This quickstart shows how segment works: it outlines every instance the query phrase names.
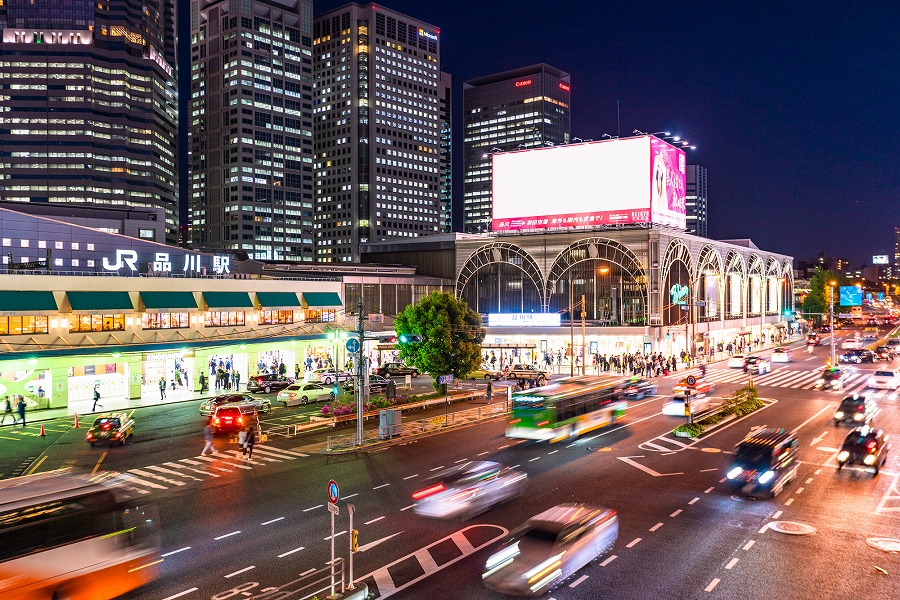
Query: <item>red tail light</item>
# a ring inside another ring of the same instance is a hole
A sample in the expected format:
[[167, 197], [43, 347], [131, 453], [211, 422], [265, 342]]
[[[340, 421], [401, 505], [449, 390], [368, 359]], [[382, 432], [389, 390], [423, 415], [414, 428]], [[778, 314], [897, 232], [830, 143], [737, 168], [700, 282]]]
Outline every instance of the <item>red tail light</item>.
[[867, 443], [867, 448], [870, 453], [874, 453], [876, 449], [877, 444], [875, 441], [871, 441]]
[[86, 440], [90, 440], [89, 441], [94, 439], [94, 437], [92, 433], [88, 432], [86, 435]]
[[444, 490], [445, 488], [443, 484], [438, 484], [428, 488], [418, 491], [412, 494], [412, 498], [415, 500], [419, 500], [431, 495], [435, 494]]
[[104, 430], [108, 430], [111, 428], [111, 424], [107, 423], [104, 423], [101, 428]]

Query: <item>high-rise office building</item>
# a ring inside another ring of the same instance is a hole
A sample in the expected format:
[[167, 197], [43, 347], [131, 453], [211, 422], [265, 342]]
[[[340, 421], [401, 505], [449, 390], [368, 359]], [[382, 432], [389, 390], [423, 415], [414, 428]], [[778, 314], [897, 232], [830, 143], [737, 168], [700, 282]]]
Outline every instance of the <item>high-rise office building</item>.
[[0, 127], [0, 200], [21, 204], [21, 212], [28, 212], [29, 203], [46, 203], [106, 205], [118, 208], [141, 207], [163, 209], [167, 242], [176, 244], [178, 237], [177, 101], [175, 43], [175, 0], [67, 0], [63, 2], [24, 0], [0, 1], [0, 77], [5, 91], [0, 96], [0, 111], [4, 115]]
[[569, 143], [570, 133], [570, 91], [571, 83], [569, 74], [546, 64], [540, 64], [465, 81], [463, 89], [464, 137], [463, 161], [464, 173], [463, 231], [469, 234], [490, 231], [492, 216], [492, 198], [491, 153], [495, 152]]
[[686, 178], [686, 232], [702, 237], [708, 237], [708, 205], [707, 168], [696, 165], [687, 165]]
[[895, 271], [900, 268], [900, 227], [896, 226], [894, 227], [895, 243], [893, 260], [893, 264]]
[[440, 103], [440, 145], [439, 154], [440, 176], [440, 203], [441, 208], [440, 223], [441, 232], [448, 233], [453, 231], [452, 192], [452, 78], [449, 73], [441, 72], [439, 99]]
[[377, 5], [351, 3], [314, 18], [315, 84], [316, 258], [323, 262], [359, 261], [359, 244], [394, 239], [406, 239], [440, 232], [440, 93], [441, 87], [439, 29], [427, 23]]
[[263, 260], [310, 261], [314, 260], [314, 222], [312, 91], [313, 64], [312, 47], [312, 1], [300, 0], [193, 0], [191, 4], [191, 54], [190, 148], [192, 169], [190, 184], [190, 240], [193, 247], [214, 250], [244, 250], [252, 258]]

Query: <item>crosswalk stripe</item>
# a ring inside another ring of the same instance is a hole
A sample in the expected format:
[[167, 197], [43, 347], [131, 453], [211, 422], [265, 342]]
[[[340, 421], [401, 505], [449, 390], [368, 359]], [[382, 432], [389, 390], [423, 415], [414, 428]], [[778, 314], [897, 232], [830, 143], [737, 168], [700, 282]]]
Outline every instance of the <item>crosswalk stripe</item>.
[[177, 471], [163, 467], [155, 465], [152, 465], [145, 468], [150, 469], [159, 472], [177, 476], [183, 477], [197, 481], [202, 481], [201, 479], [194, 476], [193, 475], [183, 474]]
[[188, 459], [179, 459], [179, 461], [188, 464], [195, 466], [202, 465], [202, 463], [194, 460]]
[[[199, 474], [205, 475], [209, 475], [213, 477], [220, 477], [220, 475], [206, 471], [204, 471], [175, 463], [169, 462], [163, 464], [170, 466], [174, 468], [183, 469], [195, 472]], [[196, 463], [197, 465], [202, 464], [200, 463]]]
[[142, 485], [156, 489], [161, 489], [163, 490], [168, 489], [167, 487], [153, 482], [143, 480], [129, 473], [120, 473], [118, 476], [126, 480], [134, 483], [140, 485]]
[[284, 460], [296, 460], [298, 457], [291, 456], [287, 456], [279, 454], [269, 449], [264, 449], [258, 446], [254, 446], [254, 453], [258, 453], [265, 456], [270, 456], [278, 458]]
[[128, 472], [143, 477], [148, 477], [153, 479], [157, 479], [171, 484], [181, 486], [186, 485], [186, 483], [180, 481], [174, 480], [139, 469], [129, 469]]
[[[241, 455], [241, 453], [235, 450], [229, 450], [228, 453], [232, 453], [234, 456], [232, 457], [228, 456], [228, 458], [234, 458], [239, 459], [252, 465], [258, 465], [262, 466], [264, 463], [254, 461], [246, 457]], [[280, 462], [279, 460], [275, 462]]]
[[219, 455], [223, 458], [216, 459], [204, 456], [199, 456], [195, 458], [214, 463], [219, 463], [248, 470], [252, 470], [252, 468], [245, 465], [237, 464], [229, 462], [223, 459], [231, 457], [228, 457], [223, 455]]
[[268, 450], [273, 450], [282, 453], [299, 457], [307, 457], [310, 455], [303, 453], [290, 450], [270, 447], [266, 445], [256, 445], [255, 447], [256, 449], [261, 448]]

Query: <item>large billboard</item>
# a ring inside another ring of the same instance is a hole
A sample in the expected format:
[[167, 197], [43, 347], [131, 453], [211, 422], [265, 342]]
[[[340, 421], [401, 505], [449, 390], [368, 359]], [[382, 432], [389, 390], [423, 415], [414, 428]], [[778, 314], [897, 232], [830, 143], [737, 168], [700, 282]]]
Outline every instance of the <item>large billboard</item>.
[[493, 209], [492, 230], [499, 231], [578, 227], [615, 224], [654, 223], [685, 229], [686, 209], [686, 159], [683, 151], [653, 136], [636, 137], [497, 154], [493, 155]]
[[889, 255], [873, 255], [872, 265], [889, 265]]

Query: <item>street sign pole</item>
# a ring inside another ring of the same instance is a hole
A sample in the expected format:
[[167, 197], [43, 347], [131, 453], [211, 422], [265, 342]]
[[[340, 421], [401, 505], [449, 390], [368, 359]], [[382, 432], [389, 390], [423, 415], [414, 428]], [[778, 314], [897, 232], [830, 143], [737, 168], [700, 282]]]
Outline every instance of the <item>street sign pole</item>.
[[359, 369], [356, 382], [357, 400], [357, 426], [356, 445], [360, 447], [363, 445], [363, 418], [364, 398], [366, 393], [367, 367], [367, 362], [363, 351], [364, 333], [363, 299], [361, 293], [358, 305], [358, 327], [357, 331], [359, 343]]
[[353, 559], [354, 555], [353, 542], [353, 534], [354, 530], [353, 525], [353, 520], [355, 509], [354, 504], [349, 504], [347, 505], [349, 516], [349, 528], [350, 536], [348, 537], [350, 549], [349, 556], [349, 585], [347, 589], [354, 590], [353, 571]]
[[327, 489], [329, 503], [328, 508], [331, 518], [331, 592], [330, 597], [335, 598], [335, 517], [339, 511], [337, 503], [339, 499], [339, 488], [335, 480], [330, 480]]

